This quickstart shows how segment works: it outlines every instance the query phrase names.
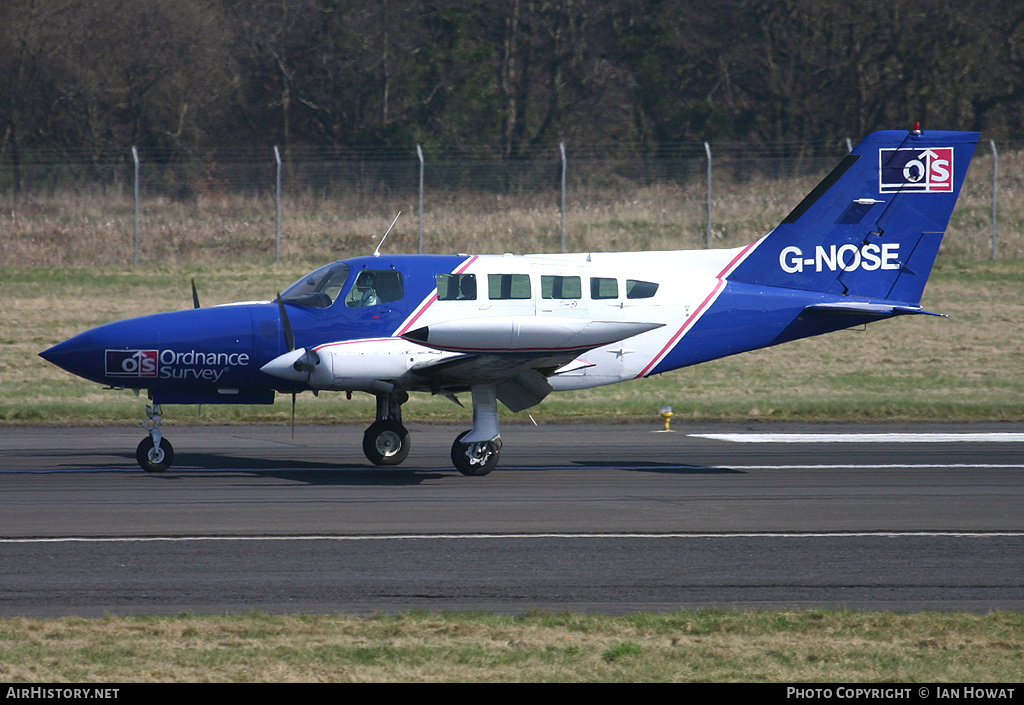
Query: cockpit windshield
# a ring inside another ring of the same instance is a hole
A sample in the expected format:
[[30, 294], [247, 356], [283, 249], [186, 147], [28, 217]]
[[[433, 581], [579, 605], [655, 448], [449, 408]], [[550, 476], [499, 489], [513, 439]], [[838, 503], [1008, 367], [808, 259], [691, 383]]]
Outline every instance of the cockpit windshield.
[[327, 308], [335, 302], [340, 294], [348, 278], [350, 269], [346, 263], [335, 263], [323, 267], [303, 277], [287, 288], [281, 295], [282, 300], [289, 303], [317, 308]]

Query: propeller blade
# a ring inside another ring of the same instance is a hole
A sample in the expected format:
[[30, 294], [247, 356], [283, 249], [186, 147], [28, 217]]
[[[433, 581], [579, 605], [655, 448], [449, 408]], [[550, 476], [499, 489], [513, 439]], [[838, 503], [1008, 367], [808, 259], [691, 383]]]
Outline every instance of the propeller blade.
[[294, 439], [295, 423], [296, 397], [297, 393], [294, 385], [293, 387], [292, 396], [291, 419], [291, 438]]
[[286, 309], [279, 292], [277, 299], [278, 304], [283, 326], [288, 351], [292, 351], [295, 350], [295, 344], [294, 335]]

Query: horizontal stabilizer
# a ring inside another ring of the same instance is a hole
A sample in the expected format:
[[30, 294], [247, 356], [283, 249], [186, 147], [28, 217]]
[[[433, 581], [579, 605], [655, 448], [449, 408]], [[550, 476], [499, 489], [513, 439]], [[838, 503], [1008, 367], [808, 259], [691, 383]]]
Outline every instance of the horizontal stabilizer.
[[467, 319], [442, 322], [412, 330], [401, 337], [432, 348], [449, 351], [473, 353], [519, 353], [580, 351], [601, 347], [663, 326], [663, 323], [609, 321], [594, 321], [577, 318], [518, 316]]
[[873, 315], [881, 317], [889, 317], [899, 315], [925, 315], [945, 317], [947, 315], [922, 309], [924, 308], [897, 304], [850, 301], [829, 303], [820, 303], [809, 306], [806, 310], [825, 312], [864, 315]]

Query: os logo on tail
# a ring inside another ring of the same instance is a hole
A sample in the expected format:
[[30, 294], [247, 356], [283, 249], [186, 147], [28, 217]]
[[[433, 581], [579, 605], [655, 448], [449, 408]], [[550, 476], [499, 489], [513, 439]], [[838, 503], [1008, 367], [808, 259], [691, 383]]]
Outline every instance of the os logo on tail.
[[908, 192], [949, 193], [953, 191], [953, 162], [954, 150], [950, 147], [935, 147], [923, 149], [879, 149], [879, 193]]

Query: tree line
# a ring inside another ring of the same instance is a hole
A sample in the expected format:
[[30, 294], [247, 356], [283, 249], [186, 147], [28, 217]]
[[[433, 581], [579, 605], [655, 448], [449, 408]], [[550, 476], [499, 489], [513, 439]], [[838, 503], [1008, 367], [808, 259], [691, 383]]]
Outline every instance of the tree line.
[[0, 1], [0, 159], [13, 163], [32, 150], [73, 151], [97, 160], [133, 144], [173, 159], [210, 157], [226, 146], [298, 148], [318, 145], [342, 150], [422, 144], [425, 150], [486, 146], [498, 157], [514, 158], [559, 142], [616, 144], [638, 155], [656, 155], [691, 141], [826, 144], [882, 128], [909, 128], [916, 121], [936, 129], [977, 129], [998, 140], [1024, 135], [1024, 2], [974, 0], [568, 0], [43, 0]]

